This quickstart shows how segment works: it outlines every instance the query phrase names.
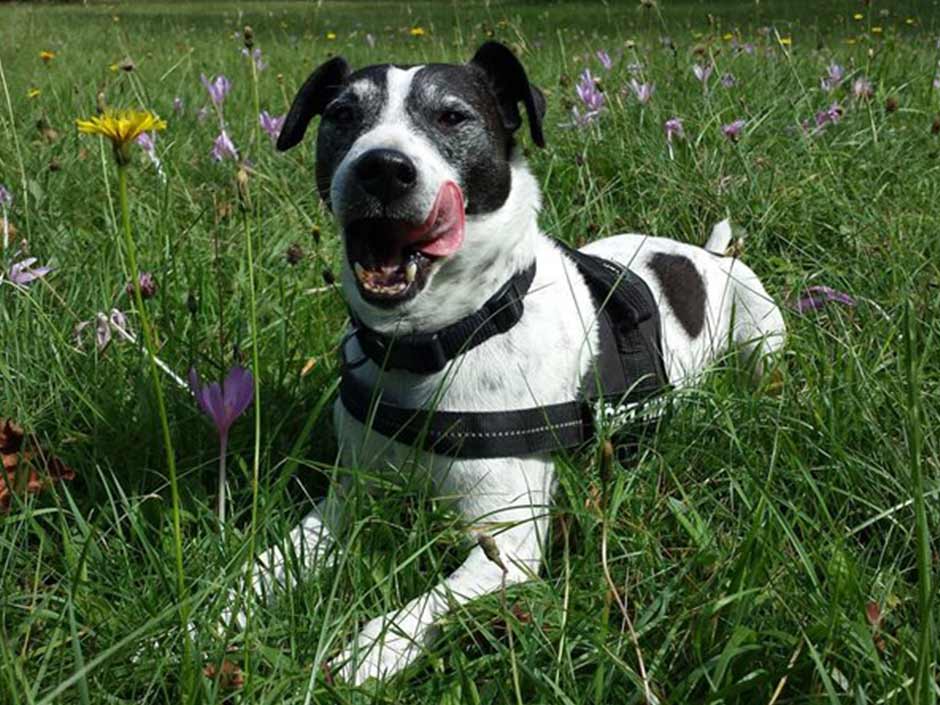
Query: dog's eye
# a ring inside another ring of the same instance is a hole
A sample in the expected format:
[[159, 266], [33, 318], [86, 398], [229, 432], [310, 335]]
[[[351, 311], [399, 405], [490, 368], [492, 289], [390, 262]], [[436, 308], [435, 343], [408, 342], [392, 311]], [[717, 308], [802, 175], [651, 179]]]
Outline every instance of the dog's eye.
[[444, 110], [438, 114], [437, 120], [440, 125], [446, 127], [454, 127], [469, 120], [469, 116], [456, 110]]
[[324, 115], [330, 121], [342, 125], [346, 125], [352, 123], [355, 118], [355, 111], [350, 105], [340, 105], [329, 108]]

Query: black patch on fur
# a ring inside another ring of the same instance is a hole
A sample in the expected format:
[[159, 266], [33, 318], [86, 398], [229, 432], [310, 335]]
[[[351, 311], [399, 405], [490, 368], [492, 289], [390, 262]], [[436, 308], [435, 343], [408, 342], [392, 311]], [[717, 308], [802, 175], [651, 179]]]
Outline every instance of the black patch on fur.
[[[341, 91], [326, 105], [324, 114], [321, 119], [317, 137], [316, 177], [318, 190], [323, 201], [330, 207], [330, 188], [335, 170], [358, 138], [375, 125], [387, 100], [387, 88], [386, 75], [390, 65], [381, 65], [364, 68], [348, 76], [345, 88]], [[368, 81], [374, 88], [373, 95], [362, 99], [352, 87], [357, 81]], [[342, 108], [351, 111], [352, 119], [341, 123], [330, 117]]]
[[672, 309], [680, 323], [691, 338], [697, 338], [704, 326], [706, 294], [703, 278], [691, 261], [685, 256], [662, 253], [658, 253], [653, 256], [649, 266], [657, 277], [665, 295], [667, 302]]
[[[512, 150], [513, 136], [504, 124], [499, 105], [484, 73], [472, 65], [429, 64], [416, 74], [406, 101], [406, 111], [414, 126], [434, 145], [446, 162], [456, 170], [467, 205], [466, 211], [468, 215], [492, 212], [504, 204], [511, 190], [511, 171], [508, 158]], [[441, 113], [452, 110], [461, 113], [467, 119], [456, 125], [441, 124]]]

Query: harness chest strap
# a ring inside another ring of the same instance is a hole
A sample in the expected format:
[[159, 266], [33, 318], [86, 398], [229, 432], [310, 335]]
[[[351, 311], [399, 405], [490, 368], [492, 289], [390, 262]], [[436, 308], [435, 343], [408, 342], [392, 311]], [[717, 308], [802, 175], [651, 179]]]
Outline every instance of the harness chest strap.
[[[382, 401], [376, 390], [365, 386], [345, 367], [339, 395], [345, 408], [358, 420], [384, 436], [440, 454], [456, 457], [487, 458], [546, 452], [582, 445], [593, 436], [596, 405], [626, 405], [641, 404], [662, 389], [666, 383], [661, 351], [658, 308], [647, 285], [631, 271], [615, 263], [582, 253], [556, 241], [558, 245], [576, 265], [589, 286], [598, 317], [600, 350], [582, 384], [580, 398], [568, 402], [500, 412], [437, 411], [402, 407]], [[385, 367], [412, 368], [408, 365], [389, 364], [399, 343], [397, 339], [386, 345]], [[481, 321], [478, 312], [471, 315], [478, 327], [485, 326], [501, 310], [497, 308]], [[519, 312], [514, 321], [521, 319], [524, 303], [521, 296], [509, 305]], [[474, 336], [464, 350], [483, 342]], [[534, 264], [525, 286], [526, 292], [534, 275]], [[511, 280], [487, 305], [511, 285]], [[444, 330], [452, 330], [464, 322], [460, 321]]]

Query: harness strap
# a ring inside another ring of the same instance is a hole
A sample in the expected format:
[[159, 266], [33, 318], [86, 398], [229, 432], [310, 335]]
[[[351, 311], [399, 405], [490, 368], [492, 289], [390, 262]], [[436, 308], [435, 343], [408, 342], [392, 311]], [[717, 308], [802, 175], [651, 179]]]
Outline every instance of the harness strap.
[[573, 260], [588, 284], [597, 313], [599, 348], [590, 369], [582, 381], [580, 398], [568, 402], [507, 411], [467, 412], [404, 408], [381, 400], [380, 391], [364, 385], [349, 369], [345, 369], [339, 390], [342, 403], [352, 416], [382, 435], [408, 445], [418, 445], [437, 454], [470, 458], [490, 458], [548, 452], [582, 445], [593, 436], [596, 410], [599, 405], [618, 407], [642, 404], [665, 387], [666, 378], [662, 357], [658, 308], [648, 287], [642, 279], [626, 268], [598, 257], [587, 255], [556, 241], [566, 255]]
[[364, 353], [381, 369], [402, 369], [421, 374], [439, 372], [456, 356], [479, 345], [494, 336], [510, 330], [522, 317], [524, 310], [524, 301], [535, 275], [536, 266], [534, 261], [529, 267], [510, 278], [479, 310], [448, 326], [432, 333], [395, 336], [381, 333], [369, 328], [351, 314], [356, 329], [355, 334]]
[[374, 398], [373, 390], [365, 387], [351, 374], [342, 379], [340, 395], [343, 404], [352, 416], [382, 435], [408, 445], [419, 443], [424, 450], [455, 457], [490, 458], [532, 454], [582, 445], [593, 434], [593, 417], [589, 406], [579, 401], [501, 412], [463, 412], [415, 410], [401, 407]]

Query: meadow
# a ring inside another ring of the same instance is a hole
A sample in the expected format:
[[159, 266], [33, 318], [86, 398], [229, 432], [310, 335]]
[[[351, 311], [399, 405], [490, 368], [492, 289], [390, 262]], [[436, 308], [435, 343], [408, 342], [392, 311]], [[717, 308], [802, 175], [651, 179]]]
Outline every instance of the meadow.
[[[0, 527], [0, 703], [643, 703], [647, 687], [659, 703], [932, 703], [937, 698], [940, 358], [935, 351], [940, 329], [940, 9], [933, 2], [624, 2], [601, 3], [499, 2], [255, 2], [8, 4], [0, 6], [0, 447], [3, 463]], [[522, 141], [544, 193], [544, 230], [576, 245], [619, 231], [649, 232], [703, 244], [713, 223], [729, 216], [741, 237], [740, 254], [784, 307], [790, 336], [776, 376], [755, 389], [733, 359], [714, 370], [627, 465], [600, 471], [597, 447], [562, 458], [547, 559], [539, 579], [452, 612], [428, 656], [388, 683], [353, 688], [334, 677], [329, 662], [362, 623], [429, 589], [468, 549], [455, 518], [416, 476], [338, 464], [331, 425], [346, 307], [333, 277], [340, 264], [340, 242], [314, 188], [312, 142], [280, 155], [258, 113], [280, 117], [309, 71], [339, 53], [355, 67], [381, 62], [465, 61], [488, 38], [512, 46], [547, 97], [546, 150]], [[356, 493], [357, 517], [337, 549], [335, 565], [254, 608], [246, 631], [215, 631], [229, 589], [239, 585], [259, 549], [283, 539], [335, 477], [345, 473], [381, 482], [385, 494]], [[218, 382], [234, 364], [251, 370], [255, 398], [232, 426], [227, 448], [228, 508], [224, 525], [217, 520], [219, 435], [188, 389], [188, 371]], [[135, 297], [114, 154], [107, 139], [78, 132], [76, 124], [106, 107], [149, 109], [167, 125], [130, 147], [126, 173], [130, 232], [139, 268], [151, 276]], [[159, 369], [143, 349], [142, 312], [152, 324]], [[618, 595], [609, 587], [600, 558], [602, 540]]]

